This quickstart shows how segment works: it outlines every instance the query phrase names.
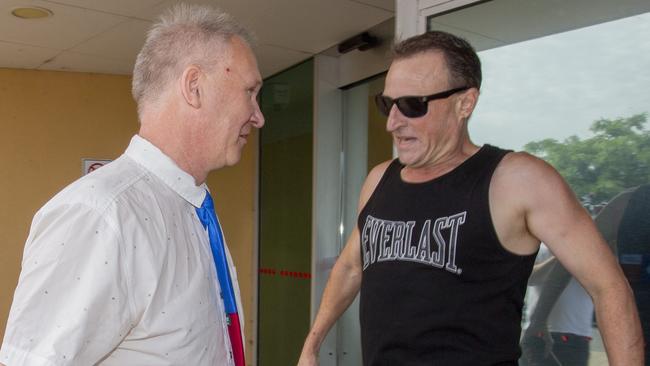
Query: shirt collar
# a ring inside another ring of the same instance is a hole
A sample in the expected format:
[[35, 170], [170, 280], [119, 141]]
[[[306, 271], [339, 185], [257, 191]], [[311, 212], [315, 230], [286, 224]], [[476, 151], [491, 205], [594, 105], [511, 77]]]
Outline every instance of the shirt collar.
[[125, 153], [127, 155], [161, 180], [184, 199], [196, 207], [200, 207], [206, 195], [207, 187], [205, 183], [196, 186], [194, 178], [189, 174], [176, 165], [174, 161], [154, 145], [139, 135], [134, 135]]

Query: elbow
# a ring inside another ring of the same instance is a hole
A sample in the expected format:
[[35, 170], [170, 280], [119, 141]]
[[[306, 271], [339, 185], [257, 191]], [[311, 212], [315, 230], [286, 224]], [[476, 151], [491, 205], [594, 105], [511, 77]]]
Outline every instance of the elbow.
[[594, 286], [589, 293], [591, 296], [594, 304], [596, 304], [613, 300], [616, 301], [623, 301], [635, 304], [633, 291], [629, 283], [621, 271], [620, 275], [613, 278], [605, 282], [599, 286]]
[[341, 277], [346, 283], [360, 283], [362, 274], [362, 270], [361, 265], [352, 262], [343, 257], [340, 257], [335, 264], [331, 276]]

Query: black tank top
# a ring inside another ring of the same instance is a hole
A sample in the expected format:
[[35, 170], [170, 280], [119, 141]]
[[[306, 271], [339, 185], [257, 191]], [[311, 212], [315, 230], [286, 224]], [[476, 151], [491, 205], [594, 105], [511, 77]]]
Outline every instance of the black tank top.
[[364, 365], [430, 365], [449, 366], [516, 365], [520, 354], [519, 345], [521, 315], [527, 281], [536, 255], [520, 256], [507, 251], [499, 242], [491, 218], [489, 207], [489, 185], [495, 168], [508, 151], [486, 145], [452, 171], [431, 181], [420, 183], [405, 183], [399, 175], [403, 167], [397, 159], [391, 163], [359, 216], [358, 226], [360, 231], [363, 272], [360, 299], [360, 316]]

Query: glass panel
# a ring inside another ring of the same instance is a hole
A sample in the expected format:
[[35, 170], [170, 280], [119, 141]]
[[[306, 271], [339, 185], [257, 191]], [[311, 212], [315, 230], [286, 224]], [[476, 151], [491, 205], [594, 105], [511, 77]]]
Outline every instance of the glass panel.
[[368, 147], [368, 172], [377, 165], [392, 158], [393, 143], [391, 135], [386, 130], [386, 124], [387, 118], [381, 114], [375, 106], [374, 97], [383, 91], [385, 79], [385, 76], [373, 80], [368, 83]]
[[[379, 76], [348, 89], [343, 92], [344, 138], [344, 152], [345, 162], [342, 221], [341, 226], [343, 238], [347, 239], [356, 224], [359, 196], [362, 185], [369, 170], [378, 164], [392, 158], [392, 140], [390, 135], [386, 133], [386, 118], [380, 114], [375, 107], [374, 96], [383, 90], [385, 76]], [[357, 298], [338, 321], [337, 330], [338, 365], [345, 366], [354, 366], [362, 364], [361, 355], [360, 335]]]
[[[495, 0], [452, 13], [428, 17], [427, 28], [445, 30], [465, 37], [480, 50], [484, 79], [480, 101], [469, 124], [470, 134], [477, 144], [489, 143], [504, 148], [529, 151], [551, 163], [568, 182], [586, 209], [591, 213], [603, 235], [614, 249], [635, 293], [646, 339], [650, 339], [650, 188], [650, 133], [647, 120], [650, 104], [650, 4], [636, 1], [609, 2], [509, 0]], [[581, 286], [573, 279], [562, 294], [547, 322], [556, 339], [553, 352], [563, 365], [608, 365], [593, 314], [593, 305]], [[532, 312], [538, 287], [528, 287], [527, 313]], [[539, 259], [550, 257], [552, 253], [541, 251]], [[587, 351], [581, 361], [581, 348]]]
[[286, 365], [295, 365], [310, 323], [311, 214], [312, 210], [312, 138], [313, 92], [313, 63], [311, 60], [265, 80], [260, 99], [262, 111], [267, 123], [260, 133], [260, 188], [259, 299], [258, 366]]

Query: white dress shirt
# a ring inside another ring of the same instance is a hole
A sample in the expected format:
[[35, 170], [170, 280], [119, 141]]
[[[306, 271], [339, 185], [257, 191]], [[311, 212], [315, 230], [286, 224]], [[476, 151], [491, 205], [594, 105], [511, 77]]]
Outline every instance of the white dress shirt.
[[[20, 278], [14, 297], [0, 354], [0, 362], [8, 366], [29, 365], [129, 365], [233, 365], [223, 305], [207, 234], [196, 214], [195, 208], [200, 207], [205, 196], [206, 185], [196, 186], [194, 179], [151, 143], [136, 135], [123, 155], [113, 162], [74, 182], [54, 197], [35, 215], [25, 247]], [[239, 314], [243, 316], [237, 279], [230, 255], [226, 248]]]

